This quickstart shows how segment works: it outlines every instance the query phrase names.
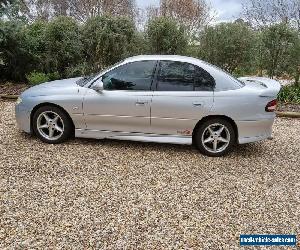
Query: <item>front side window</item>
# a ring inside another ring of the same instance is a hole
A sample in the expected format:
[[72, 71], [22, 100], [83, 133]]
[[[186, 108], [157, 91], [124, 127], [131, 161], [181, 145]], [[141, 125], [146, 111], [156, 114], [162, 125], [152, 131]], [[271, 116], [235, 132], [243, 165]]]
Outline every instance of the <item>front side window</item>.
[[123, 65], [120, 66], [104, 74], [102, 77], [103, 86], [105, 90], [131, 90], [148, 91], [150, 90], [155, 68], [156, 61], [137, 61], [139, 62], [134, 62]]
[[160, 61], [160, 67], [157, 78], [157, 91], [212, 91], [214, 84], [214, 80], [209, 73], [199, 67], [189, 63], [174, 61]]

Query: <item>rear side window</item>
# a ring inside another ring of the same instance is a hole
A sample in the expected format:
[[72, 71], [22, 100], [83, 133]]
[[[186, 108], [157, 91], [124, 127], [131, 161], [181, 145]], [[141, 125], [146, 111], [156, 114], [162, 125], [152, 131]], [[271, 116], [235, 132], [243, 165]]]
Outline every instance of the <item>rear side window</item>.
[[174, 61], [161, 61], [159, 70], [157, 78], [157, 91], [212, 91], [214, 84], [214, 79], [204, 70], [199, 67], [189, 63]]
[[103, 86], [105, 90], [123, 90], [148, 91], [150, 90], [155, 68], [156, 61], [137, 61], [139, 62], [134, 62], [123, 65], [120, 66], [104, 74], [102, 77]]
[[206, 71], [203, 69], [197, 66], [195, 66], [195, 75], [194, 90], [197, 91], [212, 91], [215, 87], [215, 81], [213, 77]]

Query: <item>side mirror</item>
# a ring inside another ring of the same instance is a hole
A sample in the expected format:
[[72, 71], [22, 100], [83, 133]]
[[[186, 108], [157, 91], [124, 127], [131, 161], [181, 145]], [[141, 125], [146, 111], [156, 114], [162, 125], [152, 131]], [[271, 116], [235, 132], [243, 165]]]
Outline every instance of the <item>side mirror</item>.
[[98, 92], [102, 92], [103, 90], [103, 83], [101, 79], [102, 78], [98, 79], [96, 82], [95, 81], [91, 87], [91, 89], [92, 89]]

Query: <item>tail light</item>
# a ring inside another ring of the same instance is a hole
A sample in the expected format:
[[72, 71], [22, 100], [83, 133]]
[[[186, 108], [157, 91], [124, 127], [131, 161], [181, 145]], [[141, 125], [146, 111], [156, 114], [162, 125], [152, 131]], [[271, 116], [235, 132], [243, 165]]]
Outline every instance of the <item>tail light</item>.
[[274, 112], [276, 108], [277, 104], [277, 100], [275, 100], [277, 99], [273, 100], [267, 103], [266, 108], [265, 106], [265, 111], [268, 112]]

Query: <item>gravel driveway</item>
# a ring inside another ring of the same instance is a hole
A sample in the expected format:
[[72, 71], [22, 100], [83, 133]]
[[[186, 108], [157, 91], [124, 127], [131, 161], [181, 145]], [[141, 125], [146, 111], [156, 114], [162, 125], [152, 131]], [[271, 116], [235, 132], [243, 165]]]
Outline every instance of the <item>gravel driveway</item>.
[[251, 233], [264, 234], [300, 234], [300, 120], [277, 119], [274, 129], [274, 140], [239, 146], [229, 156], [222, 158], [211, 158], [200, 155], [198, 151], [189, 146], [183, 146], [102, 140], [76, 139], [60, 145], [47, 145], [17, 129], [14, 118], [14, 102], [0, 102], [0, 249], [49, 248], [82, 249], [92, 248], [103, 249], [177, 249], [181, 248], [204, 249], [239, 249], [239, 235]]

